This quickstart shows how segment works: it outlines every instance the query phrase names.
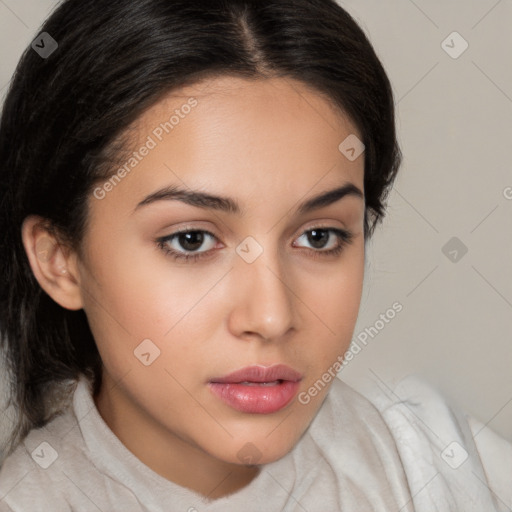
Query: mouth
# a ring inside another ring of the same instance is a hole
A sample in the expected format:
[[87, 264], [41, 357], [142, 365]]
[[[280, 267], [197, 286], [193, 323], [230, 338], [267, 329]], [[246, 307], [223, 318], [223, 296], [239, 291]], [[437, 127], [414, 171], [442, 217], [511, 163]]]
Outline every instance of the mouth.
[[213, 394], [229, 406], [244, 413], [263, 414], [268, 414], [279, 411], [288, 405], [296, 395], [303, 377], [300, 373], [286, 365], [279, 364], [270, 367], [258, 366], [246, 367], [231, 373], [225, 376], [212, 379], [207, 383]]
[[245, 367], [222, 377], [214, 378], [209, 382], [218, 383], [270, 384], [274, 385], [282, 381], [290, 381], [295, 382], [301, 380], [303, 376], [299, 372], [288, 366], [283, 364], [278, 364], [268, 367], [257, 365]]
[[285, 381], [280, 379], [275, 381], [269, 382], [255, 382], [245, 381], [238, 383], [243, 385], [252, 386], [270, 386], [277, 385]]

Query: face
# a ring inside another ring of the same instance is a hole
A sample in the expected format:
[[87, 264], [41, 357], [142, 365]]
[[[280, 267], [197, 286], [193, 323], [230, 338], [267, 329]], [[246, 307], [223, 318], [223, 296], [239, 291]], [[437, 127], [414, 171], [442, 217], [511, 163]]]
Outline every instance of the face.
[[[337, 148], [350, 134], [362, 138], [355, 126], [320, 95], [295, 81], [279, 79], [251, 82], [229, 76], [206, 81], [168, 95], [139, 119], [133, 131], [133, 150], [138, 152], [112, 180], [99, 183], [89, 201], [89, 225], [83, 242], [84, 256], [77, 264], [82, 303], [104, 364], [104, 386], [96, 400], [127, 445], [157, 439], [183, 453], [202, 453], [213, 459], [240, 465], [248, 458], [261, 465], [278, 459], [290, 451], [308, 427], [325, 398], [331, 383], [318, 386], [316, 394], [307, 391], [342, 358], [350, 343], [360, 303], [364, 269], [364, 154], [351, 162]], [[270, 366], [283, 363], [300, 374], [299, 382], [265, 385], [211, 386], [209, 382], [250, 365]], [[342, 191], [313, 204], [311, 200], [337, 188]], [[193, 192], [224, 199], [199, 199]], [[172, 196], [173, 187], [185, 192]], [[232, 401], [220, 398], [215, 388]]]

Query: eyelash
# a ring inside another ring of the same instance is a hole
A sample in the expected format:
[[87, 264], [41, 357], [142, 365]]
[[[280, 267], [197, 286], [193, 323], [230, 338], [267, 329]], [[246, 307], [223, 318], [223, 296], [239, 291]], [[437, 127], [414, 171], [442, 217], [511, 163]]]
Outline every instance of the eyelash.
[[[184, 254], [169, 248], [167, 243], [182, 234], [199, 232], [210, 236], [216, 238], [214, 234], [206, 230], [196, 229], [184, 229], [167, 236], [156, 239], [155, 241], [160, 249], [175, 260], [181, 260], [195, 262], [199, 260], [211, 257], [211, 251], [206, 251], [188, 254]], [[325, 251], [311, 249], [313, 258], [330, 257], [340, 255], [344, 248], [352, 242], [353, 234], [347, 231], [338, 228], [314, 227], [303, 232], [301, 236], [312, 231], [326, 231], [337, 235], [339, 242], [338, 246], [333, 249]]]

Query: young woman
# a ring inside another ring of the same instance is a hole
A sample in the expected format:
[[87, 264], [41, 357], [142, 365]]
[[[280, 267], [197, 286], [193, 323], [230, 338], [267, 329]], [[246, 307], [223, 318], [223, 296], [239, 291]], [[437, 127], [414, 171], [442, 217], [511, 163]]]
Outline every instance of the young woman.
[[350, 343], [358, 313], [364, 273], [365, 243], [384, 214], [385, 201], [400, 164], [390, 83], [370, 43], [352, 18], [334, 0], [66, 0], [59, 5], [22, 57], [6, 98], [0, 126], [1, 194], [1, 334], [7, 364], [11, 403], [17, 413], [0, 474], [0, 510], [247, 511], [474, 511], [509, 510], [511, 495], [492, 451], [498, 449], [512, 461], [510, 444], [491, 436], [485, 452], [473, 441], [472, 424], [419, 379], [402, 383], [406, 399], [395, 403], [376, 397], [373, 403], [336, 378]]

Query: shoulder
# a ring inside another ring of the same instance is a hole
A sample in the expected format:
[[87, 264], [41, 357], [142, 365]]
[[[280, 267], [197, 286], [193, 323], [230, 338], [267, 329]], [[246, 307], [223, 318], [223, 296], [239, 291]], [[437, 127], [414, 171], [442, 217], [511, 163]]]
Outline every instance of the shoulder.
[[73, 428], [76, 423], [67, 409], [42, 428], [31, 430], [25, 438], [3, 462], [0, 468], [0, 511], [3, 511], [2, 506], [9, 506], [4, 510], [12, 510], [16, 512], [24, 510], [38, 511], [49, 510], [69, 510], [63, 493], [51, 493], [50, 489], [65, 489], [69, 483], [63, 470], [63, 461], [75, 456], [80, 449], [80, 442], [73, 434]]
[[[420, 480], [435, 478], [439, 488], [443, 487], [455, 499], [456, 488], [464, 493], [468, 502], [478, 503], [490, 510], [509, 510], [512, 505], [512, 491], [510, 485], [512, 478], [512, 444], [486, 427], [479, 421], [463, 411], [451, 401], [433, 384], [420, 375], [411, 373], [393, 386], [388, 386], [381, 381], [366, 385], [361, 391], [376, 407], [388, 425], [396, 441], [401, 458], [409, 474]], [[468, 505], [467, 510], [474, 510]]]
[[75, 390], [79, 389], [74, 385], [71, 389], [71, 400], [65, 401], [66, 405], [56, 412], [53, 418], [44, 427], [32, 429], [28, 434], [5, 459], [0, 468], [0, 512], [4, 512], [2, 507], [9, 511], [28, 511], [35, 512], [52, 510], [67, 511], [78, 505], [82, 506], [81, 510], [88, 510], [91, 505], [87, 503], [81, 489], [84, 485], [91, 486], [99, 492], [102, 483], [97, 471], [88, 456], [88, 451], [82, 433], [81, 426], [73, 405], [76, 400]]
[[512, 443], [503, 438], [475, 417], [467, 415], [468, 422], [490, 486], [498, 498], [500, 503], [507, 507], [502, 509], [507, 512], [512, 509]]
[[[74, 510], [87, 511], [100, 509], [99, 505], [110, 510], [142, 510], [130, 486], [120, 479], [118, 471], [124, 461], [117, 456], [119, 451], [110, 451], [112, 441], [120, 443], [111, 432], [108, 441], [102, 437], [105, 432], [101, 427], [100, 420], [91, 394], [92, 388], [87, 378], [81, 377], [74, 388], [72, 399], [45, 427], [33, 429], [4, 461], [0, 469], [0, 512], [45, 512], [52, 510], [63, 512]], [[104, 460], [110, 460], [110, 469], [104, 464]], [[96, 446], [99, 441], [102, 447]]]

